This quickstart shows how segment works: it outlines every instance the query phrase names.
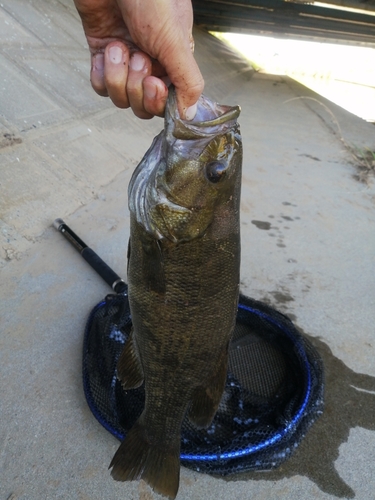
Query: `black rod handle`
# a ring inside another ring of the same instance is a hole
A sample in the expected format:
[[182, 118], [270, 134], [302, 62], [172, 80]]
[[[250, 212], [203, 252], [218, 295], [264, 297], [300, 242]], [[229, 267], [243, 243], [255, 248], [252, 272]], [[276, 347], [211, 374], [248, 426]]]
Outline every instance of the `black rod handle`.
[[64, 237], [70, 242], [88, 263], [106, 282], [117, 293], [121, 293], [127, 291], [127, 286], [123, 279], [119, 276], [90, 248], [77, 236], [61, 218], [55, 220], [53, 224], [56, 229], [63, 234]]

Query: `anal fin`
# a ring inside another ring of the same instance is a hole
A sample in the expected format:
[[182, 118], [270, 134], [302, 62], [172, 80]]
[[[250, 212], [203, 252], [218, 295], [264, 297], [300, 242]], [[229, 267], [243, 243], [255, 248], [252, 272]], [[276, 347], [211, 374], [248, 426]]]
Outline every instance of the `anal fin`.
[[204, 385], [197, 387], [194, 391], [188, 415], [189, 420], [198, 428], [207, 428], [211, 424], [219, 405], [225, 386], [227, 374], [228, 356], [227, 348], [220, 359], [219, 367], [214, 376]]
[[124, 389], [133, 389], [141, 386], [144, 379], [143, 369], [138, 355], [136, 349], [136, 345], [134, 339], [134, 332], [132, 328], [130, 335], [120, 356], [117, 365], [117, 376], [121, 383]]

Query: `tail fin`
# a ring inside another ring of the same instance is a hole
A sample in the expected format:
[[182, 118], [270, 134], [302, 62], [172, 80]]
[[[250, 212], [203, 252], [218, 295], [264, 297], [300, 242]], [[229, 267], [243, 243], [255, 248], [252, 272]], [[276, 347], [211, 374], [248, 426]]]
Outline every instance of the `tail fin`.
[[128, 481], [142, 479], [156, 492], [167, 497], [171, 500], [174, 500], [177, 494], [179, 486], [180, 462], [180, 443], [178, 439], [175, 447], [166, 449], [159, 446], [150, 444], [146, 438], [146, 431], [141, 423], [138, 420], [131, 429], [115, 454], [110, 464], [109, 468], [113, 467], [111, 474], [114, 479], [120, 481]]

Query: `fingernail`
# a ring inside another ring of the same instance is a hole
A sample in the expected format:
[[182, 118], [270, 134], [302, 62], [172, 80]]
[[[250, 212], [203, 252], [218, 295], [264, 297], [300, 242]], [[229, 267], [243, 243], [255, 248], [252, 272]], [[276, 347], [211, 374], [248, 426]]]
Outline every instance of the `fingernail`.
[[136, 71], [140, 71], [144, 68], [145, 64], [145, 59], [142, 55], [138, 53], [134, 53], [131, 58], [129, 62], [129, 64], [132, 70]]
[[93, 56], [92, 63], [93, 69], [97, 71], [102, 71], [104, 67], [104, 54], [102, 53], [98, 53]]
[[197, 110], [197, 103], [195, 103], [195, 104], [186, 109], [185, 114], [185, 119], [189, 121], [193, 120], [196, 114]]
[[149, 98], [149, 99], [153, 99], [156, 97], [157, 91], [156, 85], [152, 83], [147, 81], [147, 79], [145, 79], [145, 80], [143, 83], [143, 88], [145, 96]]
[[121, 63], [123, 59], [123, 52], [121, 48], [117, 46], [112, 46], [109, 48], [109, 52], [108, 52], [110, 60], [112, 63], [117, 64]]

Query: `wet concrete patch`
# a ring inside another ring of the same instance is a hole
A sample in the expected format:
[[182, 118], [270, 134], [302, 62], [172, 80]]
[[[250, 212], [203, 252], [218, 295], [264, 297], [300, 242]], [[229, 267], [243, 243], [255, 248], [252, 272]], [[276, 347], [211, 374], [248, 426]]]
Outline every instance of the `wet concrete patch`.
[[22, 139], [14, 134], [15, 133], [4, 133], [0, 135], [0, 149], [9, 146], [13, 146], [13, 145], [22, 143]]
[[314, 346], [322, 357], [325, 371], [325, 408], [323, 414], [308, 432], [306, 436], [290, 459], [284, 463], [277, 469], [265, 473], [249, 472], [227, 478], [228, 481], [245, 480], [260, 481], [276, 481], [297, 476], [305, 476], [315, 483], [321, 491], [339, 498], [354, 498], [356, 494], [352, 487], [341, 477], [335, 467], [335, 463], [339, 456], [340, 445], [348, 441], [350, 430], [355, 427], [361, 427], [368, 430], [375, 431], [375, 420], [373, 416], [375, 412], [375, 377], [355, 372], [348, 367], [339, 359], [334, 356], [329, 346], [320, 339], [307, 334], [295, 324], [301, 332]]
[[289, 302], [294, 301], [294, 299], [290, 294], [278, 291], [273, 291], [269, 293], [271, 294], [278, 304], [284, 304]]
[[262, 230], [269, 230], [271, 227], [271, 223], [266, 221], [252, 220], [251, 223], [255, 225], [258, 228]]
[[322, 161], [319, 158], [309, 154], [300, 154], [297, 156], [306, 157], [316, 161]]
[[297, 207], [297, 205], [290, 202], [285, 201], [281, 203], [283, 204], [282, 205], [286, 206], [290, 206]]

